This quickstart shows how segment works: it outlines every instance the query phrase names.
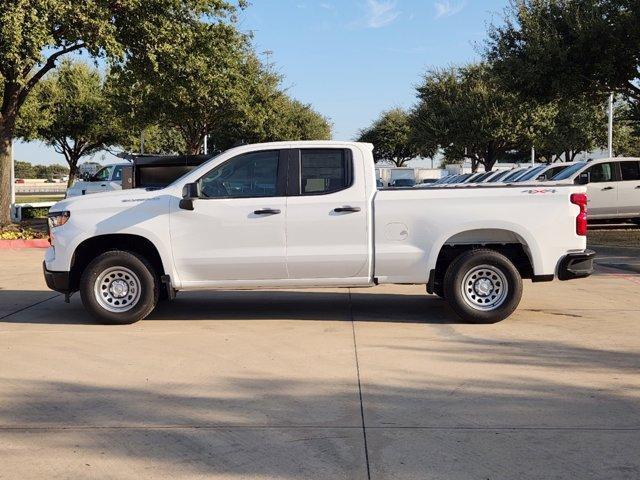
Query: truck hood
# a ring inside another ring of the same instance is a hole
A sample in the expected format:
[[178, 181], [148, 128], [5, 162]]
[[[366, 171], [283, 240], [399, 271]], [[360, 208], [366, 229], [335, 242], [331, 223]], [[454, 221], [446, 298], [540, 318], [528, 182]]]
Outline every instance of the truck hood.
[[128, 207], [135, 203], [143, 202], [150, 199], [159, 197], [166, 194], [166, 189], [149, 191], [141, 188], [139, 189], [116, 190], [105, 192], [95, 193], [88, 195], [76, 196], [65, 199], [55, 204], [50, 208], [50, 212], [62, 211], [89, 210], [120, 210]]

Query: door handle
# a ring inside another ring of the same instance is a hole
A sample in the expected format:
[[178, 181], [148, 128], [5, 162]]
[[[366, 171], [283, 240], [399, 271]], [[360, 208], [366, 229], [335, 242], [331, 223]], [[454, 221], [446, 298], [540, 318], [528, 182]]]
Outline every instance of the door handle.
[[333, 211], [337, 213], [350, 213], [357, 212], [361, 211], [360, 207], [357, 207], [345, 206], [343, 207], [339, 207], [334, 209]]
[[634, 188], [636, 189], [640, 189], [640, 185], [639, 185]]
[[603, 188], [602, 187], [601, 191], [613, 190], [615, 188], [611, 186], [608, 186]]
[[281, 213], [282, 212], [278, 209], [264, 208], [266, 209], [260, 209], [253, 212], [256, 215], [273, 215]]

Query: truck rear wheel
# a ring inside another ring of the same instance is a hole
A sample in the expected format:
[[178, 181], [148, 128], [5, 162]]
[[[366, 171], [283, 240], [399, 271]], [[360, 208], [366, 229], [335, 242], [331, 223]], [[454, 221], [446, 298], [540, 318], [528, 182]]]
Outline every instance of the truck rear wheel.
[[84, 308], [102, 323], [109, 324], [128, 324], [136, 322], [146, 317], [156, 306], [159, 296], [159, 283], [152, 267], [146, 259], [131, 252], [114, 250], [103, 253], [94, 259], [83, 272], [80, 282], [80, 293]]
[[495, 251], [487, 249], [478, 249], [465, 252], [456, 258], [447, 269], [444, 279], [444, 296], [454, 310], [463, 320], [474, 323], [495, 323], [508, 317], [517, 307], [520, 301], [522, 293], [522, 280], [518, 271], [510, 260], [503, 255]]

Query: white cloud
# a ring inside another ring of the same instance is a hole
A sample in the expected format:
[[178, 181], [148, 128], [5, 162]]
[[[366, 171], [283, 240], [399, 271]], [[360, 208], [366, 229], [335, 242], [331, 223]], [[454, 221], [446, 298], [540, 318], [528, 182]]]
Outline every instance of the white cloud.
[[366, 14], [365, 23], [368, 28], [380, 28], [391, 24], [398, 18], [401, 12], [396, 9], [396, 2], [391, 0], [366, 0]]
[[449, 0], [439, 0], [434, 3], [436, 14], [435, 18], [437, 19], [449, 17], [455, 15], [463, 10], [466, 5], [466, 1], [462, 1], [457, 3], [453, 3]]

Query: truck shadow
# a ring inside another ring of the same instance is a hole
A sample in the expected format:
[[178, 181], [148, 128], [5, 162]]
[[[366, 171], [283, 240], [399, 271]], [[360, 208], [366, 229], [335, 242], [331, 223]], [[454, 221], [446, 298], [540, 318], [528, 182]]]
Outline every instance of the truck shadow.
[[[432, 324], [462, 323], [441, 298], [425, 294], [415, 295], [410, 294], [366, 293], [346, 289], [341, 291], [271, 291], [228, 291], [188, 292], [180, 293], [175, 300], [160, 302], [152, 314], [142, 322], [166, 321], [285, 320], [318, 321], [349, 321]], [[65, 304], [61, 295], [31, 304], [17, 305], [0, 316], [0, 322], [46, 324], [93, 324], [97, 323], [83, 308], [78, 294], [74, 294], [70, 304]], [[2, 299], [8, 305], [25, 296], [23, 291], [2, 290]]]

